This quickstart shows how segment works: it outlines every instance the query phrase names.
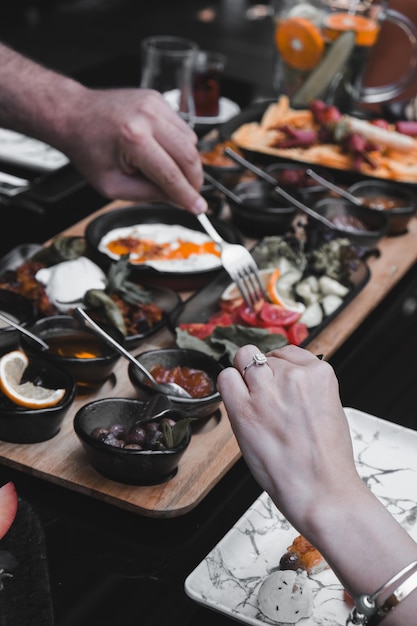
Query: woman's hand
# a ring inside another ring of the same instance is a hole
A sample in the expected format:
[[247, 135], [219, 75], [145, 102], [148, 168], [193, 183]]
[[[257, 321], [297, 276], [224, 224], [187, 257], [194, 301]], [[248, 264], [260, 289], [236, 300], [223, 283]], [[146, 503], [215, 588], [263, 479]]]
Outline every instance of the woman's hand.
[[354, 493], [360, 482], [354, 463], [350, 434], [346, 418], [339, 397], [338, 383], [333, 370], [329, 364], [318, 359], [307, 350], [290, 345], [267, 354], [267, 364], [249, 366], [243, 379], [243, 370], [258, 350], [255, 346], [249, 345], [240, 349], [236, 355], [233, 368], [227, 368], [219, 375], [218, 386], [234, 431], [247, 463], [260, 485], [269, 492], [279, 508], [295, 526], [306, 532], [313, 520], [316, 508], [327, 507], [329, 501], [334, 505], [348, 493], [350, 483]]

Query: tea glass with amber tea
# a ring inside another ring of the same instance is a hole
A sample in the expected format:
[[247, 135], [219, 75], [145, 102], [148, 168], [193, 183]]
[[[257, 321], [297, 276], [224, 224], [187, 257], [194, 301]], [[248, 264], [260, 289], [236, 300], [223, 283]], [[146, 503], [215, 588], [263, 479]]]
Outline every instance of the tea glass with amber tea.
[[[322, 99], [328, 104], [336, 105], [342, 112], [348, 112], [355, 104], [385, 102], [397, 97], [417, 78], [417, 28], [405, 15], [389, 8], [387, 0], [274, 0], [274, 41], [277, 54], [277, 61], [274, 86], [280, 94], [287, 94], [293, 106], [305, 107], [312, 99]], [[363, 80], [369, 59], [377, 41], [384, 21], [394, 24], [409, 41], [410, 53], [408, 66], [400, 71], [397, 81], [375, 87], [363, 87]]]

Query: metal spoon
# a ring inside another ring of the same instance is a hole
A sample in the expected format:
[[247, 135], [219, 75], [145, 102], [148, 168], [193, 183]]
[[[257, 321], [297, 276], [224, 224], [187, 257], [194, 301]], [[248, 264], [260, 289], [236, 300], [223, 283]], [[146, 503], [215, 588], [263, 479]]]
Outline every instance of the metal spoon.
[[357, 206], [364, 206], [364, 203], [358, 198], [342, 188], [336, 185], [324, 178], [313, 170], [309, 168], [306, 170], [306, 174], [312, 178], [317, 182], [323, 186], [343, 197], [349, 201]]
[[27, 336], [32, 340], [38, 344], [44, 350], [49, 350], [49, 345], [45, 341], [17, 323], [13, 320], [6, 316], [4, 313], [0, 312], [0, 319], [16, 329], [23, 334]]
[[242, 201], [240, 197], [234, 194], [230, 189], [225, 186], [219, 181], [212, 176], [208, 172], [204, 172], [204, 180], [210, 183], [230, 199], [236, 204], [241, 205]]
[[314, 219], [320, 222], [333, 231], [338, 229], [332, 222], [303, 203], [287, 192], [278, 185], [275, 178], [260, 168], [259, 168], [229, 148], [225, 148], [224, 153], [262, 179], [273, 185], [275, 191], [293, 205]]
[[98, 335], [106, 341], [110, 345], [116, 349], [119, 353], [127, 359], [144, 374], [151, 384], [154, 389], [162, 393], [183, 398], [191, 398], [191, 396], [184, 388], [177, 384], [172, 382], [166, 383], [158, 383], [148, 370], [127, 350], [116, 340], [110, 335], [89, 316], [84, 310], [79, 307], [76, 307], [73, 312], [73, 316], [87, 325]]

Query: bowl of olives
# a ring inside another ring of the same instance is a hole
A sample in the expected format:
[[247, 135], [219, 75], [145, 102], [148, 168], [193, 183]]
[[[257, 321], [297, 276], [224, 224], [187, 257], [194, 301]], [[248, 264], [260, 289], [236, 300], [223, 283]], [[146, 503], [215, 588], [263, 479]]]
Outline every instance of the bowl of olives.
[[149, 485], [162, 483], [172, 478], [177, 472], [180, 461], [191, 440], [191, 422], [182, 411], [174, 407], [166, 396], [159, 394], [147, 401], [128, 398], [104, 398], [85, 404], [75, 415], [73, 424], [75, 432], [91, 464], [97, 472], [109, 479], [126, 484], [137, 485]]

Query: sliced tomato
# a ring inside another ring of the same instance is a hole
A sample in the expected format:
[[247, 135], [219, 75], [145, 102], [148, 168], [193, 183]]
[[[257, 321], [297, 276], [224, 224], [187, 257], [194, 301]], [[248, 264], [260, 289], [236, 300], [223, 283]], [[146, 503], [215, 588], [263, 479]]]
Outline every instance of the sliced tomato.
[[201, 339], [203, 339], [211, 335], [214, 330], [216, 326], [210, 323], [190, 323], [188, 324], [180, 324], [179, 329], [187, 331], [191, 335]]
[[229, 312], [225, 311], [219, 311], [211, 316], [209, 320], [209, 323], [214, 325], [217, 326], [230, 326], [234, 321], [234, 317]]
[[293, 324], [288, 330], [288, 339], [290, 343], [298, 346], [308, 337], [309, 333], [308, 328], [305, 324], [299, 322]]
[[258, 312], [254, 309], [250, 307], [243, 303], [236, 311], [236, 323], [242, 323], [248, 326], [259, 326], [258, 321], [259, 321], [258, 316]]
[[264, 327], [277, 326], [281, 326], [288, 327], [297, 322], [301, 315], [299, 312], [284, 308], [279, 305], [264, 303], [259, 313], [260, 326]]

